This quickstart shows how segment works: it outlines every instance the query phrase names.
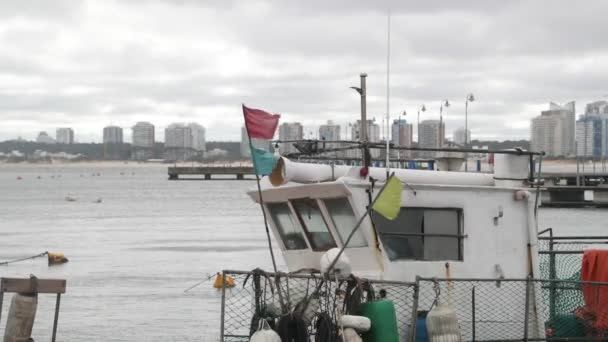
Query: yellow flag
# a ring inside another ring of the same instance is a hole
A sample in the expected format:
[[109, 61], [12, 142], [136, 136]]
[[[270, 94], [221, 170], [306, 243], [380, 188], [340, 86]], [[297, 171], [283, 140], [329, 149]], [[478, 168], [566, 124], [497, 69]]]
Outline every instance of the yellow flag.
[[375, 202], [372, 209], [386, 218], [390, 220], [396, 219], [399, 213], [401, 206], [401, 197], [402, 189], [401, 182], [395, 176], [391, 176], [386, 184], [384, 189]]

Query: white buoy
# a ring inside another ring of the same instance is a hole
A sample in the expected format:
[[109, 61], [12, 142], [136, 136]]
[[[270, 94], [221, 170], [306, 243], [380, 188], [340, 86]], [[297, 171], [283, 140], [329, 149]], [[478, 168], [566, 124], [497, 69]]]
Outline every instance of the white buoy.
[[457, 315], [455, 310], [450, 306], [444, 305], [438, 301], [436, 306], [428, 313], [426, 320], [428, 338], [429, 342], [458, 342], [462, 341]]
[[4, 342], [20, 342], [27, 341], [31, 336], [37, 308], [37, 295], [31, 295], [15, 294], [12, 299], [8, 315], [4, 337]]
[[352, 328], [358, 332], [362, 333], [371, 330], [371, 320], [367, 317], [362, 316], [346, 315], [342, 315], [340, 319], [341, 325], [345, 328]]
[[[351, 264], [349, 259], [344, 252], [342, 253], [333, 266], [331, 273], [336, 275], [340, 277], [346, 277], [350, 276], [351, 272]], [[332, 248], [325, 253], [321, 258], [320, 263], [321, 272], [324, 274], [328, 272], [330, 267], [340, 252], [340, 248]]]

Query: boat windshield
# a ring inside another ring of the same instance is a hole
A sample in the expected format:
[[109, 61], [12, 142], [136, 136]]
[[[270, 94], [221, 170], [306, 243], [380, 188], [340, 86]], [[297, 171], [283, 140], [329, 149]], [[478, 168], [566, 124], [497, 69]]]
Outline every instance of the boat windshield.
[[[342, 243], [345, 243], [355, 226], [357, 222], [351, 206], [347, 198], [341, 197], [343, 198], [336, 198], [323, 200], [325, 205], [333, 223], [341, 239]], [[347, 247], [366, 247], [367, 243], [359, 229], [353, 236]]]
[[270, 203], [267, 205], [270, 212], [270, 215], [280, 235], [284, 245], [287, 250], [293, 250], [308, 249], [302, 232], [298, 230], [296, 223], [293, 221], [290, 209], [286, 202], [280, 203]]
[[309, 241], [313, 250], [318, 251], [325, 251], [337, 246], [326, 224], [321, 211], [317, 202], [317, 200], [309, 198], [291, 200], [301, 224], [307, 235]]

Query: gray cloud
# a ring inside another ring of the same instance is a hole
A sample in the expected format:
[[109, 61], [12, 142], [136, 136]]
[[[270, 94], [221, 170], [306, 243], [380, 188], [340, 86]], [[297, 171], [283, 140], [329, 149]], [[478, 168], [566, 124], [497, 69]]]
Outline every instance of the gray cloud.
[[16, 2], [0, 2], [0, 136], [0, 140], [22, 135], [32, 139], [39, 130], [53, 131], [58, 126], [73, 126], [81, 139], [100, 139], [102, 126], [111, 123], [129, 127], [139, 120], [151, 120], [159, 129], [174, 121], [197, 121], [208, 127], [209, 139], [239, 139], [241, 120], [240, 103], [282, 113], [284, 120], [302, 120], [308, 132], [329, 118], [340, 123], [356, 120], [359, 109], [357, 95], [347, 87], [357, 84], [359, 71], [369, 73], [369, 113], [379, 121], [385, 110], [386, 12], [390, 5], [392, 14], [392, 44], [391, 105], [394, 116], [406, 109], [410, 120], [423, 102], [429, 109], [422, 118], [437, 118], [440, 100], [447, 98], [454, 102], [445, 117], [449, 132], [463, 124], [465, 94], [474, 92], [478, 100], [470, 106], [470, 124], [474, 136], [499, 139], [528, 137], [529, 120], [551, 101], [577, 100], [578, 109], [606, 93], [608, 41], [600, 38], [608, 31], [607, 2], [583, 0], [574, 8], [570, 1], [392, 1], [378, 2], [358, 0], [314, 1], [281, 0], [245, 1], [151, 0], [112, 1], [27, 0]]

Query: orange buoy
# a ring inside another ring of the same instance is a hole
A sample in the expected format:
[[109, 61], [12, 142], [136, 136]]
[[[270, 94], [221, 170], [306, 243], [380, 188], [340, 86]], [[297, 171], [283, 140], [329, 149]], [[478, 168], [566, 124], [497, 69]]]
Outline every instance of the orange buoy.
[[216, 277], [213, 286], [213, 287], [218, 289], [222, 288], [224, 284], [226, 288], [231, 288], [236, 286], [235, 280], [231, 277], [229, 276], [225, 276], [225, 281], [223, 275], [217, 272]]

